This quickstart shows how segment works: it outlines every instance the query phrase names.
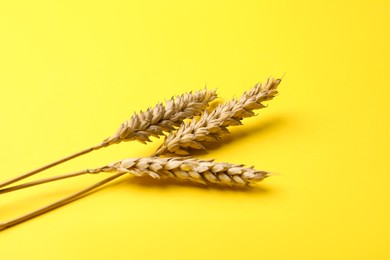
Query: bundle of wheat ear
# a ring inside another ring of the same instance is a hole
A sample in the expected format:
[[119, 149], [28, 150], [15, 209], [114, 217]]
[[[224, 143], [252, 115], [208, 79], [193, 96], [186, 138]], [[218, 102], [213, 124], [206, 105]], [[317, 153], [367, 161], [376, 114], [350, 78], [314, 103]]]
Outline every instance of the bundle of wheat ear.
[[[210, 110], [209, 105], [217, 96], [215, 91], [206, 89], [192, 93], [186, 93], [172, 98], [164, 104], [160, 103], [153, 108], [149, 108], [145, 111], [133, 115], [130, 119], [125, 121], [113, 135], [99, 144], [44, 166], [1, 183], [0, 184], [0, 194], [18, 190], [41, 184], [86, 174], [95, 174], [103, 172], [115, 174], [87, 188], [51, 204], [12, 220], [0, 223], [0, 231], [64, 205], [82, 197], [93, 190], [126, 174], [137, 176], [149, 176], [156, 179], [165, 178], [173, 178], [207, 184], [218, 184], [230, 186], [247, 186], [252, 183], [260, 181], [269, 176], [269, 172], [256, 170], [251, 167], [246, 167], [241, 164], [235, 164], [216, 162], [212, 160], [203, 160], [191, 157], [191, 149], [206, 149], [206, 143], [217, 141], [221, 139], [222, 135], [229, 133], [227, 127], [241, 125], [243, 118], [254, 116], [253, 110], [266, 108], [262, 102], [270, 100], [278, 93], [277, 88], [282, 79], [269, 78], [266, 82], [257, 84], [239, 98], [220, 104], [214, 109]], [[9, 187], [9, 185], [65, 162], [98, 149], [122, 142], [135, 140], [144, 143], [150, 142], [150, 136], [156, 137], [165, 136], [164, 142], [151, 157], [126, 159], [97, 168], [56, 176]]]

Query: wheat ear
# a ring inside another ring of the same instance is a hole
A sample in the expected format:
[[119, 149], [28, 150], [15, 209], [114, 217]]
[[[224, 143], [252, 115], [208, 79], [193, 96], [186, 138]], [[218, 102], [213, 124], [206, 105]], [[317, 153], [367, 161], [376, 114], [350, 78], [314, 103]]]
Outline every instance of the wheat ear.
[[270, 78], [265, 82], [260, 84], [256, 84], [252, 89], [244, 93], [239, 100], [235, 99], [219, 105], [209, 114], [206, 110], [200, 118], [187, 122], [183, 122], [176, 132], [171, 132], [165, 139], [163, 144], [156, 151], [155, 155], [165, 155], [169, 154], [184, 155], [189, 155], [188, 149], [205, 149], [204, 143], [207, 142], [219, 140], [223, 134], [229, 133], [226, 127], [240, 125], [243, 118], [254, 116], [255, 114], [252, 110], [259, 109], [266, 107], [261, 103], [270, 100], [277, 94], [277, 87], [280, 83], [282, 79], [276, 79]]
[[156, 157], [152, 157], [127, 159], [113, 163], [104, 168], [105, 171], [112, 171], [120, 173], [125, 172], [139, 176], [149, 176], [158, 179], [168, 177], [196, 182], [205, 184], [210, 183], [233, 186], [234, 185], [246, 185], [260, 181], [269, 176], [269, 172], [256, 170], [251, 167], [245, 167], [241, 164], [233, 164], [221, 162], [215, 162], [212, 160], [204, 160], [188, 157], [174, 157], [166, 158]]
[[151, 140], [148, 137], [153, 136], [157, 137], [165, 134], [162, 132], [169, 132], [182, 123], [184, 119], [199, 115], [207, 108], [208, 104], [216, 98], [216, 94], [215, 90], [209, 90], [205, 89], [191, 93], [186, 93], [171, 99], [166, 102], [165, 106], [160, 103], [153, 108], [149, 108], [145, 112], [141, 112], [132, 116], [130, 120], [124, 122], [117, 131], [116, 133], [99, 144], [41, 167], [1, 183], [0, 184], [0, 188], [31, 176], [50, 168], [80, 156], [101, 148], [124, 141], [137, 140], [144, 143]]
[[176, 99], [172, 98], [166, 102], [165, 106], [160, 103], [153, 108], [148, 108], [145, 112], [135, 113], [130, 119], [125, 121], [118, 129], [115, 134], [103, 141], [103, 145], [108, 145], [125, 141], [137, 140], [143, 143], [150, 142], [149, 136], [159, 137], [160, 135], [164, 135], [163, 132], [170, 132], [180, 125], [184, 119], [199, 115], [208, 107], [209, 102], [213, 101], [216, 97], [216, 92], [205, 89], [204, 90], [191, 93], [187, 93], [176, 97]]

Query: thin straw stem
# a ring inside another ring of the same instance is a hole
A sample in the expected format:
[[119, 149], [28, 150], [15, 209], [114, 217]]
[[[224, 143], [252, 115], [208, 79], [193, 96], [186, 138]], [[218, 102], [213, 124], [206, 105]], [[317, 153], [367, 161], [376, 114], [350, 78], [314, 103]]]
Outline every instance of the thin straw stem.
[[75, 158], [93, 151], [101, 148], [105, 146], [101, 143], [100, 145], [94, 146], [76, 153], [58, 160], [46, 165], [34, 170], [21, 175], [13, 178], [4, 182], [0, 183], [0, 188], [4, 187], [21, 180], [34, 175], [45, 170], [53, 167], [60, 164]]
[[0, 223], [0, 231], [1, 231], [9, 227], [16, 225], [33, 218], [42, 214], [46, 213], [62, 206], [78, 199], [85, 196], [87, 193], [113, 180], [125, 174], [127, 174], [122, 172], [114, 175], [103, 180], [87, 188], [73, 194], [58, 201], [43, 207], [39, 209], [26, 214], [22, 216], [6, 222]]
[[18, 190], [34, 186], [59, 180], [65, 179], [78, 176], [89, 173], [91, 173], [91, 171], [89, 170], [84, 170], [78, 172], [66, 174], [61, 175], [47, 178], [42, 179], [26, 183], [14, 186], [8, 188], [0, 189], [0, 194], [2, 194]]

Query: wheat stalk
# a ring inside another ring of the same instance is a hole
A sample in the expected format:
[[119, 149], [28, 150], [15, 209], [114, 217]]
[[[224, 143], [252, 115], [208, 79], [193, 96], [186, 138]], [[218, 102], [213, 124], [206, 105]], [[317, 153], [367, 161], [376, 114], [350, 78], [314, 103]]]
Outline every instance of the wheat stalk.
[[118, 173], [99, 182], [84, 189], [64, 198], [57, 201], [53, 203], [38, 209], [16, 218], [5, 222], [0, 222], [0, 231], [16, 225], [48, 212], [55, 209], [65, 205], [69, 203], [79, 199], [85, 196], [89, 193], [106, 184], [120, 177], [126, 173]]
[[226, 127], [240, 125], [243, 118], [254, 116], [255, 114], [252, 110], [259, 109], [266, 107], [261, 103], [270, 100], [277, 94], [277, 87], [280, 83], [282, 79], [276, 79], [270, 78], [265, 82], [257, 85], [242, 95], [240, 99], [234, 99], [228, 102], [218, 105], [216, 109], [209, 113], [206, 110], [199, 119], [194, 119], [189, 122], [183, 122], [176, 132], [171, 132], [165, 139], [163, 144], [156, 151], [155, 155], [167, 155], [171, 154], [182, 155], [189, 155], [188, 149], [205, 149], [204, 143], [207, 142], [219, 140], [223, 134], [229, 133]]
[[160, 103], [153, 108], [149, 108], [145, 112], [141, 112], [132, 116], [130, 120], [125, 121], [116, 132], [116, 133], [99, 144], [86, 149], [26, 173], [6, 181], [0, 184], [0, 188], [34, 175], [40, 172], [80, 156], [107, 146], [125, 141], [137, 140], [144, 143], [151, 140], [148, 137], [153, 136], [157, 137], [160, 135], [164, 135], [164, 132], [170, 132], [182, 123], [184, 119], [199, 115], [207, 108], [208, 104], [216, 98], [216, 94], [215, 90], [209, 90], [205, 89], [191, 93], [186, 93], [171, 99], [166, 102], [165, 106]]

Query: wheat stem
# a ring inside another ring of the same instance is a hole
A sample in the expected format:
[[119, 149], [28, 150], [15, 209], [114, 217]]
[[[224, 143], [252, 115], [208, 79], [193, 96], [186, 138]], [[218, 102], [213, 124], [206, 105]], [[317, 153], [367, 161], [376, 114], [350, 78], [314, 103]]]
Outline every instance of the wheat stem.
[[116, 179], [125, 174], [125, 173], [121, 172], [116, 174], [101, 181], [91, 186], [73, 194], [58, 201], [31, 212], [6, 222], [0, 223], [0, 231], [28, 220], [53, 210], [87, 195], [87, 193], [99, 187], [103, 186], [103, 185]]
[[0, 183], [0, 188], [4, 187], [16, 182], [24, 179], [31, 176], [60, 164], [80, 156], [101, 148], [105, 146], [101, 144], [100, 145], [94, 146], [71, 155], [58, 160], [46, 165], [34, 170], [21, 175], [13, 178], [4, 182]]
[[2, 194], [18, 190], [23, 189], [34, 186], [42, 184], [60, 180], [78, 176], [86, 174], [91, 172], [88, 170], [85, 170], [81, 171], [73, 173], [65, 174], [57, 176], [46, 178], [39, 180], [26, 183], [14, 186], [8, 188], [0, 189], [0, 194]]

